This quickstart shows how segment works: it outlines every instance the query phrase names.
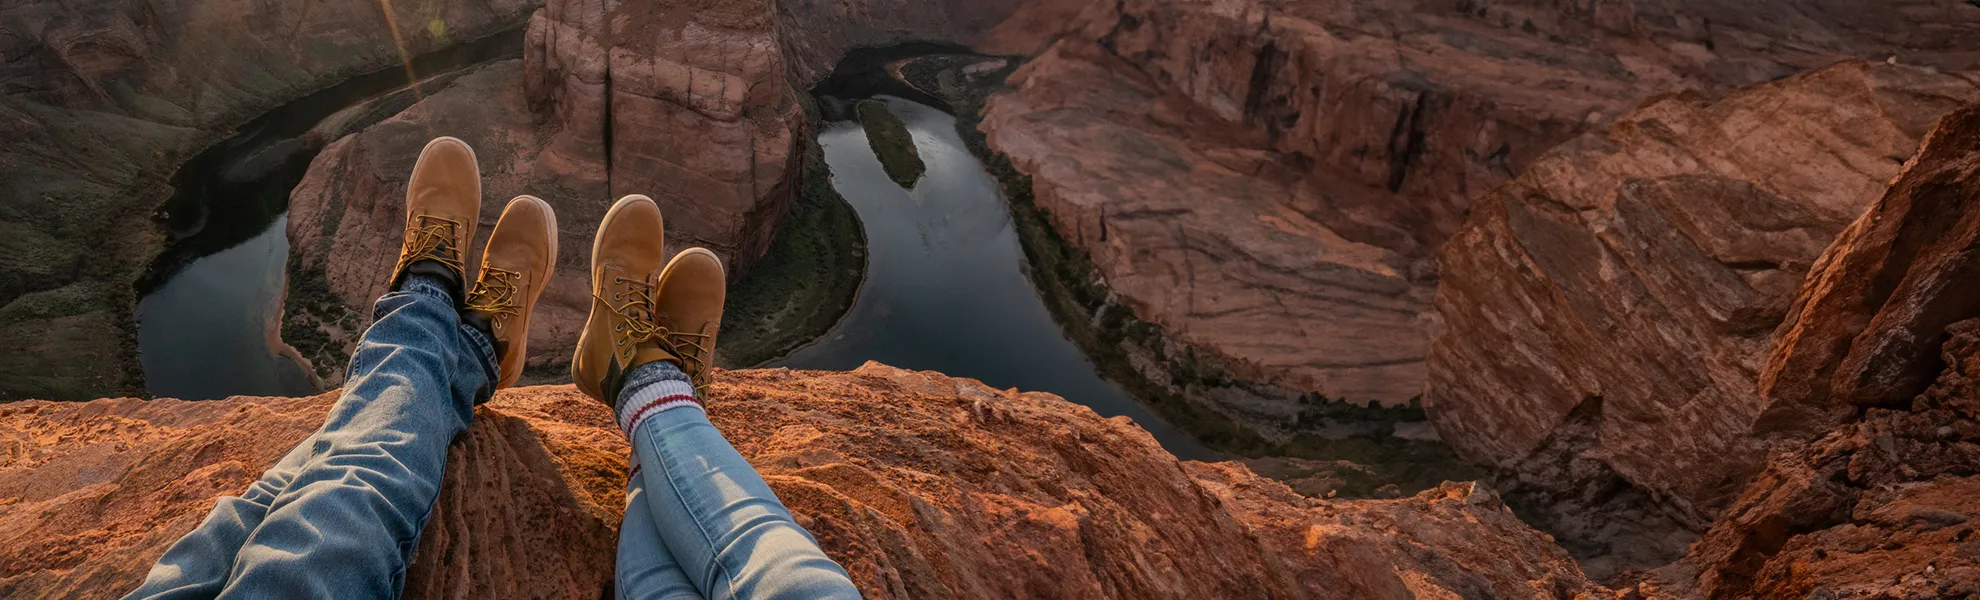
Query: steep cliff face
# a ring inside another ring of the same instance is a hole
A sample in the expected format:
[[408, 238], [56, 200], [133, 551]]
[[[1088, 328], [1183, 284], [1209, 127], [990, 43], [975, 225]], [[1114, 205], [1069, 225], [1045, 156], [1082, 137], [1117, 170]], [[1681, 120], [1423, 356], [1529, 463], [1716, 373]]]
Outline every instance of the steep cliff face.
[[[1028, 5], [988, 38], [993, 47], [1040, 51], [1007, 93], [992, 99], [982, 130], [1031, 179], [1039, 204], [1064, 234], [1093, 257], [1108, 283], [1137, 314], [1243, 377], [1327, 396], [1402, 402], [1423, 391], [1431, 331], [1432, 253], [1458, 228], [1472, 198], [1526, 170], [1541, 154], [1587, 129], [1605, 125], [1650, 95], [1697, 88], [1711, 95], [1855, 56], [1888, 55], [1962, 72], [1973, 68], [1974, 55], [1958, 41], [1980, 29], [1980, 8], [1909, 3], [1894, 11], [1840, 5], [1598, 2], [1169, 2], [1129, 1]], [[1203, 395], [1199, 398], [1266, 430], [1291, 410]]]
[[1980, 510], [1980, 340], [1980, 299], [1972, 287], [1980, 241], [1980, 105], [1961, 110], [1942, 121], [1886, 193], [1844, 231], [1815, 264], [1769, 354], [1760, 394], [1767, 405], [1757, 429], [1782, 442], [1750, 485], [1680, 563], [1659, 572], [1653, 590], [1707, 598], [1814, 598], [1818, 597], [1961, 598], [1980, 594], [1980, 540], [1973, 537]]
[[[1234, 463], [1180, 463], [1125, 418], [1107, 419], [1051, 395], [992, 390], [976, 382], [870, 364], [850, 373], [736, 371], [722, 374], [711, 392], [712, 418], [869, 597], [1253, 598], [1588, 597], [1608, 592], [1590, 583], [1558, 547], [1515, 519], [1483, 485], [1449, 484], [1406, 499], [1333, 502], [1305, 498]], [[296, 399], [241, 398], [210, 402], [107, 400], [77, 404], [30, 402], [0, 406], [0, 491], [0, 592], [10, 598], [112, 597], [136, 583], [167, 544], [197, 524], [217, 496], [236, 493], [319, 423], [333, 396]], [[588, 597], [609, 591], [616, 526], [623, 508], [626, 447], [604, 407], [566, 387], [508, 390], [477, 413], [476, 422], [450, 453], [449, 476], [407, 582], [411, 596]]]
[[172, 192], [167, 179], [194, 151], [227, 137], [229, 130], [284, 102], [355, 75], [388, 68], [408, 57], [518, 26], [539, 3], [523, 0], [458, 3], [433, 1], [298, 3], [203, 0], [162, 5], [136, 1], [42, 2], [10, 2], [0, 13], [0, 135], [0, 228], [0, 331], [14, 342], [0, 353], [0, 399], [35, 397], [82, 399], [137, 391], [138, 365], [130, 354], [132, 283], [162, 250], [166, 237], [153, 222], [154, 212]]
[[[522, 82], [532, 108], [547, 119], [547, 158], [558, 166], [544, 193], [565, 196], [556, 202], [590, 205], [597, 216], [619, 195], [637, 193], [651, 195], [669, 217], [668, 227], [681, 238], [677, 246], [702, 245], [718, 250], [739, 271], [763, 252], [787, 209], [802, 170], [800, 144], [809, 130], [778, 37], [773, 3], [756, 1], [690, 2], [667, 0], [631, 0], [605, 3], [553, 2], [532, 18]], [[605, 197], [588, 197], [586, 183], [603, 181]], [[570, 178], [582, 183], [567, 191], [556, 187]], [[593, 223], [574, 224], [587, 240]]]
[[[1765, 451], [1750, 431], [1765, 401], [1754, 393], [1772, 333], [1821, 250], [1883, 190], [1940, 115], [1980, 98], [1980, 87], [1966, 79], [1915, 68], [1854, 61], [1745, 89], [1715, 101], [1681, 93], [1621, 116], [1607, 131], [1576, 138], [1533, 163], [1521, 178], [1479, 198], [1466, 225], [1443, 249], [1436, 305], [1444, 327], [1432, 348], [1425, 404], [1442, 437], [1470, 461], [1500, 469], [1510, 495], [1547, 508], [1544, 519], [1589, 555], [1624, 551], [1641, 564], [1661, 564], [1683, 552], [1686, 536], [1637, 538], [1618, 529], [1617, 511], [1642, 519], [1638, 531], [1701, 530], [1760, 467]], [[1797, 372], [1783, 381], [1816, 381]]]

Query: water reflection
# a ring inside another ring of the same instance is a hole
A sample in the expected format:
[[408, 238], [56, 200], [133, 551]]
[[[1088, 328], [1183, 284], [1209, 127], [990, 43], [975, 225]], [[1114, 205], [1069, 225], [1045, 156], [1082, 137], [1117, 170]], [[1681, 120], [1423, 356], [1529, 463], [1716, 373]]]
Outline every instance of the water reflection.
[[285, 212], [262, 232], [240, 244], [193, 261], [141, 300], [137, 311], [140, 354], [149, 391], [156, 396], [190, 399], [211, 399], [237, 395], [300, 396], [316, 392], [297, 363], [274, 352], [285, 281], [284, 270], [289, 248]]
[[995, 180], [969, 152], [955, 131], [955, 118], [931, 107], [898, 98], [880, 97], [910, 129], [928, 172], [911, 191], [902, 189], [886, 175], [857, 122], [835, 122], [824, 125], [819, 139], [833, 173], [833, 185], [857, 210], [869, 240], [867, 279], [852, 310], [837, 328], [778, 364], [795, 368], [846, 370], [872, 359], [898, 367], [979, 379], [994, 387], [1050, 392], [1090, 407], [1103, 416], [1127, 416], [1152, 433], [1169, 451], [1185, 459], [1211, 459], [1217, 455], [1159, 418], [1097, 372], [1089, 360], [1056, 324], [1022, 270], [1023, 257], [1008, 209]]

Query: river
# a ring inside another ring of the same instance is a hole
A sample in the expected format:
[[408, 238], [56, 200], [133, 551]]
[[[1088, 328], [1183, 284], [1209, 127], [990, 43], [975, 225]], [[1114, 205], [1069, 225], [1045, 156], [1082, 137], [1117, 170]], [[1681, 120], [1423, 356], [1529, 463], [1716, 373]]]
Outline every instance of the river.
[[955, 130], [955, 118], [934, 107], [899, 98], [879, 96], [908, 127], [928, 171], [910, 190], [888, 178], [858, 122], [839, 121], [822, 124], [819, 140], [832, 171], [833, 185], [858, 212], [868, 239], [867, 278], [852, 309], [833, 330], [776, 364], [793, 368], [846, 370], [872, 360], [898, 367], [978, 379], [993, 387], [1049, 392], [1090, 407], [1104, 417], [1126, 416], [1152, 433], [1165, 448], [1184, 459], [1212, 459], [1218, 455], [1166, 422], [1097, 372], [1096, 367], [1057, 325], [1025, 274], [1023, 256], [1008, 207], [996, 181], [968, 150]]

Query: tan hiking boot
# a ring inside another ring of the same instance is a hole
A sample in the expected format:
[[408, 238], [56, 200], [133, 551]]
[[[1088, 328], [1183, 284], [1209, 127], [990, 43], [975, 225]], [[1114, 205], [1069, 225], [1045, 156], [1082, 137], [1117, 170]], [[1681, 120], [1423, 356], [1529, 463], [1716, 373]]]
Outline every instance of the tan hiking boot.
[[719, 327], [724, 309], [726, 286], [724, 267], [716, 256], [707, 249], [696, 247], [684, 251], [670, 261], [659, 277], [657, 298], [655, 303], [656, 323], [662, 345], [690, 378], [699, 392], [709, 383]]
[[590, 316], [581, 334], [572, 362], [572, 381], [584, 393], [609, 405], [615, 404], [625, 373], [635, 366], [667, 357], [655, 337], [656, 326], [653, 303], [661, 270], [665, 267], [664, 222], [658, 206], [645, 196], [629, 195], [618, 201], [604, 217], [595, 238], [592, 254], [593, 301]]
[[465, 255], [475, 232], [481, 201], [481, 185], [475, 153], [467, 144], [453, 137], [438, 137], [425, 146], [413, 169], [407, 192], [406, 209], [407, 218], [401, 253], [393, 272], [390, 289], [397, 290], [412, 264], [425, 260], [432, 260], [453, 272], [460, 281], [465, 281]]
[[531, 314], [538, 299], [551, 278], [557, 255], [558, 230], [554, 210], [541, 199], [525, 195], [513, 199], [506, 207], [487, 242], [477, 279], [465, 299], [465, 310], [487, 320], [500, 361], [498, 389], [513, 386], [522, 375]]

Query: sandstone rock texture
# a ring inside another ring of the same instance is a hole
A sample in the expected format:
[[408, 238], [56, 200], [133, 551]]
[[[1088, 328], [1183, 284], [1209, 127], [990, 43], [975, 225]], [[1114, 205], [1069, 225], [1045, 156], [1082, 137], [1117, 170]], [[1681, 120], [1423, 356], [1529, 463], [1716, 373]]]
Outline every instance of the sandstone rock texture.
[[150, 218], [172, 191], [167, 180], [179, 163], [253, 117], [284, 102], [352, 76], [391, 67], [408, 57], [519, 26], [536, 4], [528, 0], [463, 3], [416, 0], [382, 3], [362, 1], [271, 3], [240, 0], [200, 0], [165, 4], [128, 0], [26, 1], [0, 6], [0, 140], [0, 256], [0, 332], [15, 342], [0, 352], [0, 399], [41, 398], [83, 399], [138, 391], [140, 373], [128, 341], [135, 298], [130, 285], [160, 252], [166, 239]]
[[[1649, 565], [1665, 562], [1684, 551], [1685, 537], [1597, 544], [1619, 521], [1602, 504], [1644, 521], [1640, 529], [1702, 529], [1761, 466], [1765, 450], [1750, 431], [1764, 404], [1755, 392], [1772, 334], [1823, 248], [1886, 187], [1941, 115], [1980, 97], [1973, 80], [1912, 67], [1850, 61], [1708, 100], [1695, 94], [1671, 95], [1623, 116], [1604, 132], [1583, 135], [1534, 161], [1522, 177], [1475, 200], [1468, 223], [1442, 249], [1436, 305], [1443, 327], [1431, 350], [1426, 407], [1441, 436], [1467, 460], [1501, 470], [1509, 495], [1550, 507], [1556, 532], [1575, 542], [1596, 544], [1588, 553], [1627, 552]], [[1821, 319], [1824, 328], [1846, 325], [1847, 319]], [[1814, 381], [1797, 372], [1781, 381]]]
[[[871, 364], [851, 372], [733, 371], [720, 375], [711, 393], [714, 421], [870, 597], [1255, 598], [1576, 598], [1608, 594], [1585, 578], [1562, 550], [1520, 522], [1481, 484], [1448, 484], [1407, 499], [1331, 502], [1305, 498], [1234, 463], [1180, 463], [1125, 418], [1106, 419], [1052, 395], [992, 390], [977, 382]], [[244, 398], [207, 402], [104, 400], [87, 403], [23, 402], [0, 409], [0, 594], [10, 598], [113, 597], [136, 582], [168, 544], [200, 521], [216, 497], [237, 492], [319, 423], [334, 395], [295, 399]], [[609, 592], [615, 532], [622, 511], [626, 448], [605, 407], [564, 386], [507, 390], [484, 408], [450, 455], [449, 478], [408, 580], [412, 597], [587, 597]]]
[[1681, 563], [1659, 571], [1642, 589], [1684, 597], [1725, 598], [1966, 598], [1980, 595], [1980, 457], [1980, 317], [1980, 307], [1972, 288], [1980, 228], [1980, 105], [1947, 116], [1885, 194], [1832, 244], [1813, 268], [1769, 354], [1762, 391], [1767, 406], [1759, 429], [1781, 441], [1761, 471]]
[[[1090, 253], [1109, 285], [1139, 316], [1200, 351], [1227, 360], [1234, 375], [1335, 398], [1401, 403], [1423, 392], [1431, 334], [1435, 249], [1459, 228], [1472, 198], [1522, 173], [1548, 150], [1584, 131], [1604, 126], [1651, 95], [1696, 89], [1711, 96], [1858, 55], [1970, 72], [1977, 56], [1965, 40], [1980, 31], [1980, 7], [1913, 2], [1875, 8], [1786, 2], [1507, 2], [1126, 1], [1027, 5], [987, 39], [988, 47], [1039, 53], [988, 106], [982, 129], [1031, 181], [1037, 202], [1068, 240]], [[1225, 406], [1239, 419], [1267, 429], [1286, 416], [1258, 406]]]

